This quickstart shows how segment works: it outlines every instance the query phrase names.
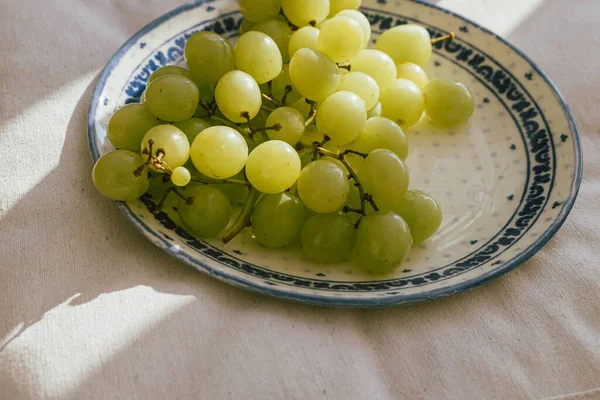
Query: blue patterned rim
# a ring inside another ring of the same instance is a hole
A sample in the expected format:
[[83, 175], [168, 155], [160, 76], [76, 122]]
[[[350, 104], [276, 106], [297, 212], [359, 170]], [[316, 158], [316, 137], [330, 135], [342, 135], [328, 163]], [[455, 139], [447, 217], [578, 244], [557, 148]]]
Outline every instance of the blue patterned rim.
[[[117, 206], [129, 221], [146, 237], [161, 241], [165, 246], [158, 246], [176, 259], [188, 264], [193, 263], [204, 271], [236, 286], [280, 298], [318, 305], [352, 307], [374, 307], [414, 303], [440, 298], [475, 288], [512, 270], [530, 258], [545, 245], [560, 228], [574, 205], [579, 189], [582, 177], [583, 163], [580, 138], [571, 111], [556, 87], [532, 60], [505, 40], [475, 23], [461, 16], [432, 4], [419, 0], [411, 0], [416, 3], [439, 10], [458, 18], [485, 32], [504, 44], [530, 64], [532, 68], [550, 87], [559, 101], [568, 120], [571, 135], [574, 143], [575, 159], [575, 170], [570, 195], [553, 223], [537, 240], [517, 256], [501, 264], [495, 269], [468, 281], [459, 283], [453, 286], [409, 295], [400, 293], [378, 298], [337, 298], [315, 294], [296, 293], [274, 287], [263, 287], [234, 275], [215, 269], [198, 259], [192, 259], [184, 254], [172, 251], [168, 243], [139, 219], [125, 203], [116, 202]], [[88, 137], [91, 154], [95, 162], [98, 156], [94, 146], [95, 130], [95, 118], [94, 114], [107, 79], [124, 54], [143, 36], [157, 26], [181, 13], [214, 1], [198, 1], [179, 7], [150, 23], [134, 35], [116, 52], [102, 72], [95, 88], [89, 110], [88, 125]], [[377, 10], [365, 9], [365, 11], [379, 11]], [[524, 192], [522, 202], [526, 197]], [[468, 258], [478, 252], [473, 252]]]

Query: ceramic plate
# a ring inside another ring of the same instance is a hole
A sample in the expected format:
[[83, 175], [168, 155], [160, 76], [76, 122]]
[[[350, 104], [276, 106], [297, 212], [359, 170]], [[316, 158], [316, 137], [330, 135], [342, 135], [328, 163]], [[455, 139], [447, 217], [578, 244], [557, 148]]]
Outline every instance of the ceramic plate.
[[[534, 255], [559, 229], [574, 204], [582, 175], [581, 143], [571, 113], [558, 91], [538, 67], [527, 57], [501, 38], [472, 22], [436, 6], [418, 1], [363, 0], [363, 11], [370, 20], [375, 39], [384, 31], [398, 24], [417, 23], [426, 26], [434, 38], [455, 31], [458, 39], [436, 45], [428, 70], [430, 77], [452, 77], [466, 84], [476, 99], [476, 111], [468, 126], [445, 131], [430, 125], [426, 119], [407, 131], [411, 149], [407, 162], [411, 175], [411, 186], [428, 192], [438, 199], [444, 211], [444, 220], [440, 230], [433, 238], [413, 248], [406, 262], [394, 274], [383, 276], [364, 275], [352, 262], [336, 265], [321, 265], [305, 260], [297, 249], [273, 250], [261, 247], [252, 239], [250, 229], [225, 247], [217, 240], [196, 239], [179, 226], [173, 212], [154, 215], [148, 211], [151, 198], [116, 204], [130, 222], [153, 243], [174, 257], [194, 268], [236, 286], [275, 297], [328, 306], [370, 307], [413, 303], [441, 298], [479, 286], [515, 268]], [[183, 64], [184, 42], [195, 31], [211, 30], [235, 41], [241, 17], [234, 0], [197, 0], [162, 16], [129, 39], [110, 61], [100, 76], [91, 101], [88, 132], [90, 150], [94, 161], [113, 148], [105, 136], [109, 116], [120, 106], [138, 100], [152, 71], [166, 64]]]

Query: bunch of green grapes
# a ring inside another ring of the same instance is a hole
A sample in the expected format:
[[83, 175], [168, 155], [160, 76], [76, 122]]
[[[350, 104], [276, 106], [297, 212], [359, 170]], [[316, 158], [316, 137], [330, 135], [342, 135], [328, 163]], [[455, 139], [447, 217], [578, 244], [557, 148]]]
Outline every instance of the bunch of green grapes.
[[154, 211], [176, 212], [175, 217], [188, 231], [199, 237], [221, 237], [225, 244], [249, 226], [259, 244], [273, 249], [299, 244], [307, 258], [322, 263], [340, 263], [353, 254], [366, 271], [389, 274], [403, 262], [414, 243], [426, 240], [435, 234], [442, 222], [441, 206], [428, 193], [409, 189], [409, 174], [405, 162], [409, 152], [406, 130], [426, 114], [436, 125], [449, 126], [464, 123], [473, 113], [473, 98], [464, 85], [449, 79], [429, 80], [423, 68], [432, 55], [432, 42], [452, 38], [431, 39], [426, 29], [415, 25], [397, 26], [382, 34], [372, 50], [370, 21], [359, 11], [361, 0], [239, 0], [244, 19], [236, 45], [214, 32], [198, 32], [189, 38], [184, 48], [186, 67], [170, 65], [157, 69], [149, 78], [139, 104], [129, 104], [116, 110], [108, 122], [107, 136], [116, 149], [99, 158], [92, 172], [94, 185], [105, 196], [116, 201], [131, 201], [143, 196], [151, 196], [156, 205]]

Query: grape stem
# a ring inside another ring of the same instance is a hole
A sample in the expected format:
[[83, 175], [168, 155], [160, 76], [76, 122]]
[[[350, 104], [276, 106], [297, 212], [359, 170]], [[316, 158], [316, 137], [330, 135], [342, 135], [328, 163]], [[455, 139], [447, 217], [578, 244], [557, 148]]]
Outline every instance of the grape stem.
[[272, 98], [273, 97], [272, 92], [272, 80], [267, 82], [267, 92], [268, 96]]
[[189, 196], [185, 196], [176, 186], [171, 185], [171, 191], [177, 195], [179, 197], [185, 201], [187, 205], [192, 205], [194, 201], [194, 197]]
[[316, 116], [317, 110], [311, 108], [311, 109], [307, 118], [305, 122], [305, 128], [309, 126], [314, 121]]
[[288, 94], [292, 92], [293, 90], [292, 86], [290, 85], [286, 85], [284, 90], [284, 94], [280, 102], [282, 104], [280, 105], [285, 107]]
[[278, 106], [279, 108], [279, 103], [272, 98], [272, 97], [268, 95], [263, 93], [262, 95], [261, 93], [262, 98], [263, 98], [268, 101], [277, 108]]
[[455, 33], [453, 32], [451, 32], [447, 35], [443, 36], [432, 39], [431, 40], [431, 44], [433, 45], [439, 42], [445, 41], [447, 40], [451, 40], [455, 38]]
[[249, 113], [245, 111], [241, 113], [241, 116], [247, 120], [248, 129], [250, 130], [249, 136], [252, 140], [254, 135], [258, 132], [262, 132], [270, 130], [280, 131], [282, 128], [281, 124], [278, 123], [274, 125], [269, 127], [259, 128], [252, 128], [251, 123], [251, 119]]
[[344, 65], [338, 64], [337, 63], [338, 68], [342, 68], [345, 69], [350, 72], [351, 70], [351, 65], [349, 64]]
[[235, 184], [239, 185], [250, 186], [249, 182], [245, 180], [229, 179], [221, 179], [217, 180], [217, 179], [213, 180], [203, 179], [195, 177], [191, 177], [191, 181], [199, 183], [208, 185], [211, 184]]
[[251, 225], [251, 216], [254, 209], [255, 205], [258, 200], [260, 193], [258, 190], [251, 186], [250, 187], [250, 191], [247, 199], [240, 214], [230, 229], [226, 232], [222, 238], [222, 243], [227, 244], [246, 228]]

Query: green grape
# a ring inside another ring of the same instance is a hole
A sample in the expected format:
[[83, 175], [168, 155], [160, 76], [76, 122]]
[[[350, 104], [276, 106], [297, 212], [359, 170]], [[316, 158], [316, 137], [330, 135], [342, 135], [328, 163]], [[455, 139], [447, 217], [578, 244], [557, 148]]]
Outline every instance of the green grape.
[[293, 33], [289, 42], [288, 48], [289, 56], [293, 56], [297, 51], [303, 48], [309, 48], [317, 51], [317, 43], [320, 32], [320, 30], [314, 27], [310, 26], [306, 26], [299, 29]]
[[223, 75], [230, 71], [234, 70], [236, 63], [234, 50], [230, 43], [222, 36], [212, 32], [207, 31], [194, 33], [186, 42], [184, 51], [185, 59], [190, 70], [197, 80], [206, 84], [216, 84]]
[[[230, 202], [234, 206], [241, 206], [245, 203], [249, 193], [249, 189], [248, 186], [236, 184], [216, 184], [212, 186], [222, 191], [226, 195]], [[230, 178], [234, 179], [241, 180], [246, 180], [245, 174], [242, 170], [241, 172]]]
[[380, 89], [381, 93], [394, 84], [397, 72], [395, 63], [388, 55], [380, 51], [372, 49], [365, 49], [360, 51], [355, 57], [350, 60], [351, 70], [353, 72], [362, 72], [374, 78]]
[[271, 127], [276, 125], [280, 125], [280, 130], [268, 130], [267, 134], [270, 139], [283, 141], [293, 146], [300, 140], [305, 128], [304, 123], [305, 125], [304, 117], [296, 109], [289, 107], [281, 107], [274, 110], [267, 119], [266, 126]]
[[408, 154], [408, 141], [401, 127], [393, 121], [386, 118], [378, 117], [374, 117], [367, 120], [363, 129], [359, 136], [354, 142], [354, 149], [363, 153], [369, 153], [377, 149], [387, 149], [393, 152], [404, 161]]
[[361, 163], [357, 171], [358, 177], [366, 192], [372, 195], [377, 204], [383, 207], [390, 205], [402, 198], [408, 189], [409, 181], [409, 175], [406, 167], [402, 159], [393, 152], [386, 149], [378, 149], [371, 152], [367, 158]]
[[347, 9], [341, 11], [336, 14], [336, 16], [341, 16], [348, 17], [356, 21], [360, 25], [363, 32], [363, 37], [362, 48], [366, 49], [369, 43], [371, 36], [371, 25], [369, 21], [365, 15], [361, 12], [356, 10]]
[[290, 78], [297, 90], [306, 98], [315, 101], [319, 101], [324, 99], [336, 91], [340, 83], [340, 77], [336, 63], [324, 54], [318, 51], [307, 48], [303, 48], [296, 52], [292, 58], [289, 65], [289, 70]]
[[475, 107], [474, 100], [470, 92], [463, 84], [451, 79], [435, 79], [426, 86], [423, 92], [425, 100], [425, 111], [428, 117], [435, 123], [439, 125], [448, 127], [464, 123], [470, 118], [473, 113]]
[[329, 18], [333, 17], [340, 12], [344, 10], [358, 10], [361, 4], [361, 0], [330, 0], [330, 9]]
[[309, 164], [303, 168], [298, 179], [298, 193], [303, 203], [312, 210], [319, 213], [331, 213], [340, 209], [346, 201], [350, 189], [347, 176], [344, 171], [333, 162], [326, 160], [317, 160]]
[[238, 69], [251, 75], [258, 84], [263, 84], [276, 78], [281, 73], [283, 64], [281, 54], [275, 42], [267, 35], [261, 32], [251, 31], [242, 35], [238, 40], [235, 47], [236, 63]]
[[270, 140], [256, 147], [250, 154], [246, 163], [246, 175], [251, 184], [259, 191], [264, 193], [271, 194], [279, 193], [291, 187], [296, 181], [300, 173], [301, 165], [300, 159], [295, 149], [287, 143], [277, 140]]
[[250, 31], [256, 24], [257, 23], [252, 22], [247, 19], [243, 19], [243, 20], [240, 26], [240, 35], [242, 35]]
[[308, 258], [320, 263], [336, 263], [344, 261], [351, 253], [354, 247], [356, 232], [353, 223], [347, 215], [340, 213], [332, 213], [328, 214], [314, 214], [307, 219], [302, 228], [300, 239], [303, 252]]
[[418, 65], [422, 67], [426, 65], [430, 58], [432, 53], [431, 39], [427, 30], [422, 26], [411, 24], [395, 26], [386, 31], [380, 36], [375, 45], [375, 48], [388, 54], [394, 60], [395, 64], [410, 62]]
[[166, 121], [172, 122], [181, 121], [192, 117], [196, 110], [199, 99], [199, 90], [192, 80], [180, 75], [170, 74], [172, 75], [165, 75], [154, 80], [147, 88], [145, 105], [156, 117]]
[[322, 24], [318, 38], [317, 45], [318, 50], [326, 54], [335, 62], [340, 63], [348, 61], [359, 53], [362, 47], [363, 39], [363, 31], [359, 23], [349, 17], [337, 16], [326, 21]]
[[294, 108], [299, 111], [302, 115], [306, 115], [308, 118], [310, 111], [310, 104], [306, 102], [305, 98], [301, 97], [301, 98], [294, 102], [290, 104], [290, 107]]
[[259, 23], [269, 19], [277, 17], [281, 8], [281, 0], [240, 0], [239, 3], [240, 10], [244, 18], [255, 23]]
[[[291, 104], [303, 98], [302, 96], [295, 88], [290, 79], [289, 72], [289, 64], [284, 64], [281, 73], [271, 82], [271, 97], [277, 101], [283, 101], [285, 96], [285, 104]], [[264, 84], [260, 86], [262, 93], [268, 94], [268, 84]]]
[[356, 93], [360, 98], [364, 100], [367, 110], [369, 110], [376, 106], [380, 95], [378, 86], [375, 80], [370, 76], [361, 72], [350, 72], [342, 77], [338, 91], [350, 91]]
[[200, 237], [215, 237], [224, 229], [229, 222], [232, 214], [231, 204], [225, 195], [219, 190], [211, 186], [198, 184], [187, 186], [184, 190], [185, 195], [194, 199], [190, 204], [181, 198], [177, 208], [178, 213], [183, 224], [191, 233]]
[[180, 129], [186, 135], [191, 145], [195, 138], [199, 133], [213, 125], [211, 121], [207, 119], [197, 118], [191, 118], [186, 120], [174, 123], [173, 125]]
[[292, 35], [292, 31], [288, 24], [282, 21], [273, 19], [262, 22], [254, 27], [250, 30], [261, 32], [271, 37], [275, 41], [280, 52], [284, 63], [288, 63], [290, 58], [288, 51], [289, 43]]
[[357, 137], [364, 126], [367, 117], [365, 103], [357, 94], [349, 91], [341, 91], [333, 94], [326, 99], [320, 105], [316, 117], [317, 125], [319, 130], [330, 137], [332, 144], [341, 145], [351, 142]]
[[408, 225], [401, 217], [394, 213], [389, 211], [377, 211], [362, 218], [358, 229], [356, 233], [356, 239], [355, 248], [358, 259], [362, 267], [372, 273], [384, 274], [389, 273], [402, 264], [409, 252], [413, 242]]
[[152, 73], [147, 80], [146, 84], [148, 85], [160, 77], [167, 75], [178, 75], [183, 76], [193, 81], [195, 80], [191, 72], [187, 69], [180, 66], [174, 65], [168, 65], [159, 68]]
[[374, 107], [367, 111], [367, 116], [368, 118], [377, 117], [381, 116], [382, 108], [381, 104], [379, 101]]
[[181, 186], [179, 187], [186, 186], [191, 180], [191, 175], [190, 171], [186, 168], [182, 166], [181, 166], [174, 169], [173, 170], [171, 176], [171, 181], [177, 186]]
[[263, 245], [270, 248], [278, 248], [290, 245], [297, 240], [300, 234], [305, 218], [304, 206], [298, 198], [288, 193], [282, 193], [265, 195], [259, 200], [254, 209], [251, 218], [251, 228], [258, 242]]
[[424, 69], [418, 65], [410, 62], [406, 62], [397, 65], [397, 78], [407, 79], [413, 82], [421, 89], [425, 87], [429, 81], [428, 77]]
[[142, 139], [148, 130], [161, 123], [144, 105], [138, 104], [128, 104], [116, 110], [114, 114], [110, 118], [107, 129], [107, 135], [109, 140], [116, 148], [134, 151], [139, 151]]
[[298, 27], [302, 27], [310, 24], [314, 25], [318, 24], [326, 19], [330, 12], [330, 5], [329, 0], [305, 0], [301, 1], [295, 0], [282, 0], [282, 8], [285, 15], [291, 23]]
[[410, 127], [419, 121], [424, 111], [424, 98], [422, 93], [418, 86], [413, 82], [406, 79], [397, 79], [391, 87], [382, 92], [380, 99], [382, 107], [381, 116], [388, 118], [396, 122], [403, 127]]
[[215, 126], [206, 129], [199, 133], [192, 144], [190, 153], [192, 161], [199, 172], [211, 178], [218, 179], [224, 179], [229, 178], [238, 173], [243, 169], [248, 157], [248, 147], [244, 138], [237, 130], [224, 126]]
[[128, 201], [136, 199], [145, 193], [149, 187], [149, 183], [147, 171], [143, 171], [139, 176], [135, 176], [134, 171], [145, 162], [141, 155], [127, 150], [114, 150], [102, 156], [96, 163], [93, 169], [92, 176], [93, 183], [101, 194], [113, 200], [122, 201]]
[[182, 166], [186, 163], [189, 157], [190, 145], [187, 136], [178, 128], [172, 125], [158, 125], [148, 131], [142, 140], [141, 147], [142, 155], [144, 150], [149, 148], [149, 140], [153, 140], [152, 151], [152, 156], [156, 157], [159, 150], [162, 150], [165, 154], [162, 160], [165, 163], [172, 169]]
[[414, 242], [422, 242], [435, 234], [441, 225], [442, 219], [442, 211], [439, 205], [432, 196], [426, 193], [418, 190], [408, 190], [400, 200], [394, 203], [390, 210], [395, 212], [403, 218], [410, 228], [410, 232]]
[[216, 102], [220, 110], [226, 118], [233, 122], [239, 123], [248, 121], [242, 114], [247, 112], [252, 120], [258, 113], [262, 104], [262, 99], [260, 89], [255, 80], [248, 74], [244, 72], [235, 70], [227, 73], [220, 79], [216, 87], [215, 96]]

